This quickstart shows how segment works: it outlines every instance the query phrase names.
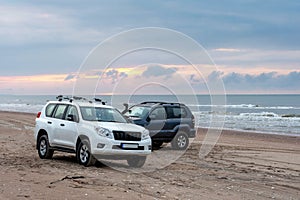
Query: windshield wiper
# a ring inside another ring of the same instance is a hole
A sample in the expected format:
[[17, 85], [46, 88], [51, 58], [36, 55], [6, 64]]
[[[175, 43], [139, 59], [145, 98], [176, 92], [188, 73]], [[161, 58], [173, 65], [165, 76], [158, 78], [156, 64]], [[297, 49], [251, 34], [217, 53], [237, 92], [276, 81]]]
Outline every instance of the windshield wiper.
[[96, 121], [101, 122], [110, 122], [121, 123], [125, 123], [127, 122], [123, 122], [114, 120], [100, 120], [100, 119]]
[[125, 122], [112, 120], [106, 122], [110, 122], [123, 123], [127, 123]]
[[140, 116], [134, 115], [129, 115], [129, 117], [142, 118]]

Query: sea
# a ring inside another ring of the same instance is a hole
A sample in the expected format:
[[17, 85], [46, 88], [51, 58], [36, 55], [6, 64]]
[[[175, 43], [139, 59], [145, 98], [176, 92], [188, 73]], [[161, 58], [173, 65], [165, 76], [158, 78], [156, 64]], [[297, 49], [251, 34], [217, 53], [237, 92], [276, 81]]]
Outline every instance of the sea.
[[[186, 104], [192, 111], [196, 119], [196, 123], [197, 127], [210, 128], [220, 128], [228, 130], [238, 130], [255, 132], [260, 133], [267, 133], [300, 136], [300, 95], [296, 94], [256, 95], [238, 95], [216, 95], [214, 96], [208, 95], [133, 95], [129, 96], [125, 95], [110, 95], [96, 96], [121, 111], [124, 110], [123, 103], [128, 103], [131, 105], [146, 101], [179, 102]], [[55, 95], [0, 95], [0, 110], [5, 111], [11, 111], [31, 113], [36, 113], [40, 111], [47, 101], [56, 99]], [[86, 98], [92, 98], [92, 96], [86, 96]], [[214, 99], [221, 99], [221, 101], [217, 101]], [[214, 123], [217, 119], [218, 123]]]

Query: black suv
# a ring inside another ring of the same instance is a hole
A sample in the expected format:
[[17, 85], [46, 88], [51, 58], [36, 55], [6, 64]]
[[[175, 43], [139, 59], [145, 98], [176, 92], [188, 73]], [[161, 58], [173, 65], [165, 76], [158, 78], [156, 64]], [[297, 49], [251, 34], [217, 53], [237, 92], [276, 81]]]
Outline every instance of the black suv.
[[194, 138], [196, 133], [195, 126], [195, 119], [189, 108], [185, 105], [181, 103], [171, 103], [151, 101], [147, 101], [133, 106], [131, 107], [125, 112], [125, 116], [129, 117], [135, 124], [142, 126], [149, 130], [152, 141], [152, 145], [157, 148], [161, 146], [164, 142], [171, 142], [172, 148], [180, 150], [183, 150], [187, 148], [189, 143], [189, 138]]

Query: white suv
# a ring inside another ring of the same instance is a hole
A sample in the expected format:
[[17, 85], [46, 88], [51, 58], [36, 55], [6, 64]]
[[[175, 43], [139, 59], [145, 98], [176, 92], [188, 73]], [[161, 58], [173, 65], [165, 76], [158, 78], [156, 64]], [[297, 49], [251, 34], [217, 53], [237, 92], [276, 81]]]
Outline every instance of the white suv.
[[66, 101], [62, 96], [58, 96], [58, 101], [49, 101], [37, 115], [35, 133], [36, 146], [40, 159], [47, 159], [52, 158], [54, 150], [57, 150], [76, 154], [77, 159], [79, 163], [85, 166], [93, 165], [97, 159], [126, 159], [129, 166], [134, 167], [141, 167], [144, 165], [146, 158], [151, 152], [151, 139], [149, 136], [149, 131], [144, 128], [128, 122], [117, 109], [96, 101], [89, 101], [83, 98], [66, 98]]

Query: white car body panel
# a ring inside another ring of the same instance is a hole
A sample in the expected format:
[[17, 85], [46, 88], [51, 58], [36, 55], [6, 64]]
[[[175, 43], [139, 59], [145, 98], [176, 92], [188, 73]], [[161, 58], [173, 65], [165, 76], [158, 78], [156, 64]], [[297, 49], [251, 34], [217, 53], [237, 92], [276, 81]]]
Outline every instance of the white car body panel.
[[[114, 109], [113, 107], [96, 104], [86, 103], [71, 103], [67, 102], [49, 101], [42, 110], [40, 117], [36, 119], [35, 136], [35, 140], [38, 141], [38, 136], [41, 131], [45, 131], [47, 133], [50, 146], [52, 147], [65, 148], [76, 151], [76, 147], [77, 139], [81, 138], [89, 140], [90, 148], [91, 153], [96, 157], [103, 155], [134, 155], [145, 156], [151, 154], [151, 140], [150, 136], [144, 140], [136, 141], [131, 141], [115, 140], [113, 136], [112, 139], [105, 137], [99, 135], [95, 129], [95, 127], [101, 127], [113, 131], [134, 132], [138, 132], [142, 134], [145, 131], [149, 132], [144, 128], [134, 124], [128, 123], [101, 122], [93, 121], [89, 121], [83, 120], [82, 116], [80, 112], [80, 106], [91, 106], [107, 108]], [[46, 107], [50, 104], [66, 104], [71, 105], [76, 107], [79, 114], [79, 121], [75, 122], [46, 116]], [[128, 150], [126, 149], [114, 149], [113, 146], [121, 146], [121, 144], [136, 144], [140, 147], [144, 148], [143, 150], [133, 149]], [[102, 148], [99, 148], [96, 146], [100, 143], [106, 145]]]

